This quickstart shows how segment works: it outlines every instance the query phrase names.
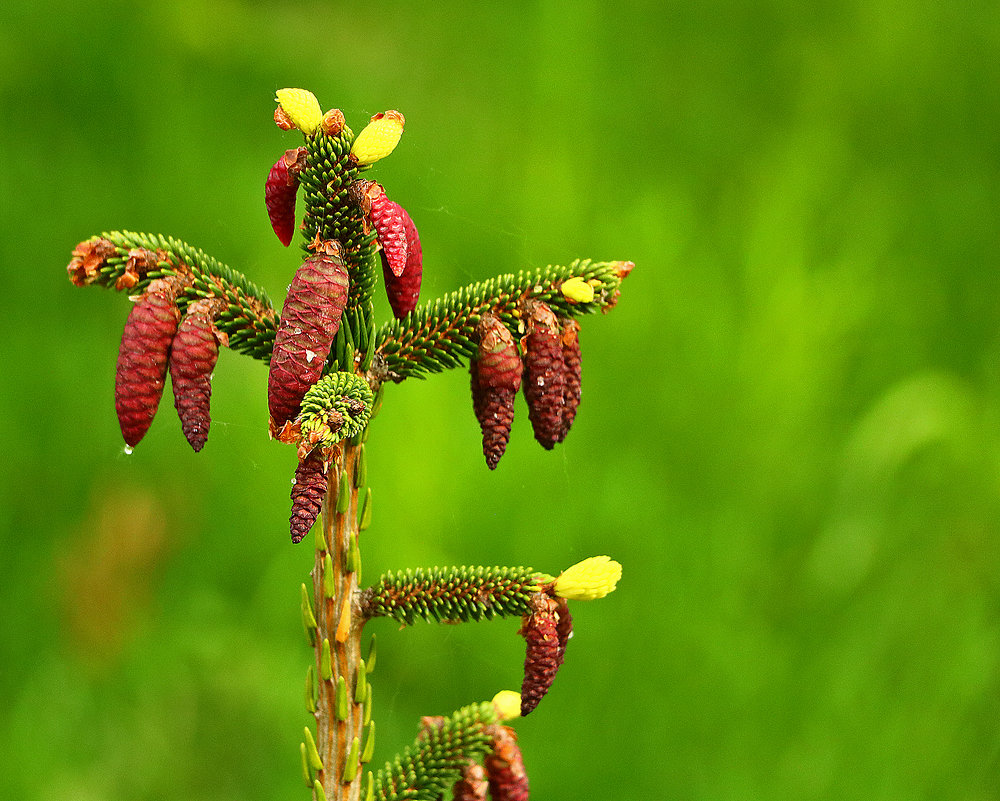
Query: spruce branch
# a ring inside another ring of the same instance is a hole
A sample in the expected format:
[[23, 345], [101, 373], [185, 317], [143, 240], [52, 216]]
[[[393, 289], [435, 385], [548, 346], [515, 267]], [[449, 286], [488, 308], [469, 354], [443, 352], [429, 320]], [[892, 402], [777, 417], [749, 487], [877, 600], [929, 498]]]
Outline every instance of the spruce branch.
[[461, 567], [404, 570], [398, 573], [388, 572], [360, 595], [361, 614], [367, 618], [385, 616], [409, 626], [419, 618], [431, 622], [454, 621], [482, 621], [497, 617], [520, 616], [530, 612], [532, 595], [538, 591], [540, 574], [528, 567]]
[[375, 335], [376, 372], [395, 382], [458, 366], [476, 353], [475, 328], [483, 314], [489, 312], [502, 320], [516, 336], [518, 332], [522, 304], [529, 299], [545, 302], [561, 317], [574, 317], [608, 310], [616, 304], [621, 283], [634, 266], [631, 262], [577, 260], [566, 266], [549, 266], [543, 269], [504, 275], [468, 285], [432, 302], [421, 305], [404, 318], [385, 323]]
[[269, 361], [273, 344], [277, 315], [265, 291], [242, 274], [185, 242], [168, 236], [127, 231], [110, 231], [82, 242], [73, 250], [73, 257], [67, 268], [71, 280], [78, 286], [93, 284], [139, 294], [155, 279], [176, 276], [186, 281], [187, 285], [175, 300], [182, 312], [193, 300], [217, 298], [226, 302], [215, 318], [215, 326], [224, 336], [230, 348], [258, 359]]
[[495, 727], [499, 722], [496, 708], [493, 703], [487, 702], [462, 707], [449, 717], [427, 719], [423, 728], [413, 744], [405, 749], [392, 763], [388, 763], [375, 775], [375, 797], [381, 801], [401, 801], [405, 799], [423, 799], [435, 801], [459, 779], [470, 760], [480, 762], [491, 751]]

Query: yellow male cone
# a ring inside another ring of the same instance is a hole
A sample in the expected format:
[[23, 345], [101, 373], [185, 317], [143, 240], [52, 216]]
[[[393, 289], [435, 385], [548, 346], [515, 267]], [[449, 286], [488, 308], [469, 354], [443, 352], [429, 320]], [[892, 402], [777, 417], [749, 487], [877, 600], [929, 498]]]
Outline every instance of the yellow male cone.
[[622, 565], [606, 556], [595, 556], [582, 561], [564, 571], [554, 582], [554, 591], [557, 596], [570, 600], [590, 600], [602, 598], [614, 590], [622, 574]]
[[323, 119], [323, 114], [316, 96], [307, 90], [295, 88], [285, 88], [276, 91], [276, 99], [285, 113], [295, 126], [307, 135], [313, 135]]
[[573, 277], [562, 283], [560, 289], [564, 297], [572, 303], [589, 303], [593, 301], [595, 294], [594, 287], [585, 281], [580, 277]]
[[394, 150], [402, 135], [405, 119], [399, 111], [390, 110], [373, 116], [369, 124], [357, 135], [350, 152], [351, 159], [360, 165], [369, 165], [387, 156]]

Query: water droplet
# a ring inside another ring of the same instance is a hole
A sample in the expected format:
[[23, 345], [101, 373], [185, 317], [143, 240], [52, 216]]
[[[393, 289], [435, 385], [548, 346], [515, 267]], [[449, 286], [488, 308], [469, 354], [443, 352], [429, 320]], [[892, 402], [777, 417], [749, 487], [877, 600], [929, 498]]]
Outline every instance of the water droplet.
[[132, 454], [134, 450], [133, 446], [127, 445], [124, 448], [124, 452], [127, 456]]
[[305, 354], [306, 354], [307, 363], [311, 363], [316, 357], [316, 353], [306, 348]]

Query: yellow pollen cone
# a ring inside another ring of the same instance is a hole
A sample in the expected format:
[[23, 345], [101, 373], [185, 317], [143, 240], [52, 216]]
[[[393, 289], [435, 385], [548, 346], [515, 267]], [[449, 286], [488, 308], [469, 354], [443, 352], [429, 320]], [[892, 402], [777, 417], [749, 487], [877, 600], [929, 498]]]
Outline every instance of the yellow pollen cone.
[[601, 598], [614, 591], [622, 574], [622, 565], [606, 556], [596, 556], [584, 560], [564, 571], [555, 581], [554, 588], [556, 595], [571, 600], [589, 600]]
[[585, 281], [580, 277], [573, 277], [563, 282], [560, 288], [562, 293], [570, 302], [577, 303], [588, 303], [593, 301], [595, 293], [594, 287]]
[[388, 111], [374, 116], [369, 124], [360, 132], [355, 140], [351, 149], [351, 159], [361, 165], [368, 165], [385, 157], [393, 151], [401, 138], [405, 121], [403, 115], [397, 111]]
[[520, 693], [510, 690], [502, 690], [495, 695], [492, 702], [497, 711], [498, 715], [502, 721], [507, 721], [515, 718], [520, 717], [521, 699]]
[[318, 101], [312, 93], [307, 90], [295, 88], [286, 88], [276, 91], [276, 99], [285, 113], [298, 129], [307, 135], [313, 135], [324, 117]]

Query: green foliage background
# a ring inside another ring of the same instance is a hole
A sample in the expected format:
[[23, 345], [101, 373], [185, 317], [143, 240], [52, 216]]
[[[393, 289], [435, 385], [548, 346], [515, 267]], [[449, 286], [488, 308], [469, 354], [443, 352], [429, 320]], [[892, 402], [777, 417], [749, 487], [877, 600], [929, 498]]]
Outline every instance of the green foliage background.
[[[261, 195], [269, 165], [296, 140], [271, 124], [275, 88], [307, 86], [356, 127], [386, 107], [406, 113], [406, 135], [376, 176], [411, 212], [425, 241], [425, 298], [500, 272], [584, 256], [637, 262], [618, 309], [583, 321], [584, 401], [569, 441], [550, 454], [533, 442], [522, 403], [508, 452], [495, 475], [484, 467], [464, 373], [391, 387], [369, 441], [375, 517], [364, 544], [368, 580], [387, 568], [450, 563], [527, 564], [552, 573], [588, 554], [609, 553], [626, 566], [617, 594], [576, 610], [577, 633], [554, 691], [518, 728], [537, 799], [983, 799], [1000, 797], [1000, 336], [997, 211], [1000, 206], [1000, 16], [994, 4], [868, 1], [655, 3], [355, 4], [182, 0], [163, 4], [8, 2], [0, 12], [0, 269], [2, 273], [0, 432], [5, 464], [0, 493], [0, 797], [28, 799], [306, 799], [298, 769], [303, 677], [309, 657], [298, 619], [298, 593], [312, 554], [287, 542], [288, 489], [295, 456], [266, 437], [265, 367], [226, 351], [216, 371], [212, 437], [201, 455], [188, 450], [167, 396], [152, 430], [133, 456], [124, 456], [113, 408], [114, 355], [129, 303], [122, 295], [71, 287], [63, 270], [75, 242], [110, 227], [176, 234], [263, 283], [279, 305], [298, 259], [270, 233]], [[413, 738], [419, 714], [441, 714], [519, 683], [523, 652], [515, 621], [400, 631], [380, 620], [375, 690], [379, 762]]]

